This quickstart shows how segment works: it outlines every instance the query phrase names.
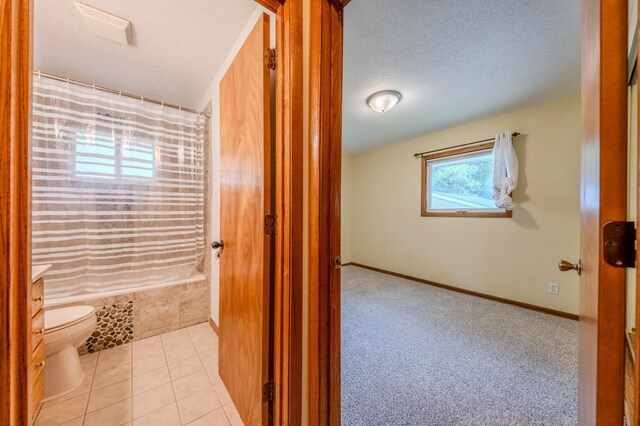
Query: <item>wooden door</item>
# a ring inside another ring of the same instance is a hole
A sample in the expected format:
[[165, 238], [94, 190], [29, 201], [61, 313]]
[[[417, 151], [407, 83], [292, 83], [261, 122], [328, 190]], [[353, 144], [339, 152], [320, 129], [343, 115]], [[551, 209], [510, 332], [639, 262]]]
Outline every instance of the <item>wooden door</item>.
[[[639, 189], [638, 180], [640, 176], [638, 148], [638, 125], [640, 121], [638, 106], [638, 44], [639, 39], [638, 22], [638, 0], [629, 1], [629, 6], [628, 83], [629, 87], [628, 114], [629, 155], [628, 186], [628, 221], [633, 222], [637, 225], [640, 211], [640, 205], [638, 201]], [[640, 262], [640, 254], [636, 252], [636, 270], [627, 271], [626, 318], [625, 386], [625, 415], [629, 425], [637, 425], [640, 412], [640, 403], [638, 399], [640, 383], [640, 369], [638, 365], [637, 355], [640, 348], [640, 342], [637, 336], [637, 329], [640, 318], [640, 310], [638, 286], [640, 279], [640, 270], [637, 266]]]
[[[638, 179], [640, 175], [638, 168], [638, 125], [639, 121], [638, 108], [637, 62], [638, 56], [637, 46], [638, 36], [638, 0], [629, 1], [629, 13], [628, 76], [628, 133], [629, 137], [628, 146], [628, 194], [627, 221], [637, 223], [640, 206], [638, 199]], [[640, 343], [636, 337], [639, 314], [637, 283], [640, 282], [640, 269], [627, 269], [626, 317], [625, 384], [625, 416], [629, 425], [636, 425], [638, 417], [638, 401], [636, 397], [639, 384], [638, 377], [637, 356]], [[638, 253], [636, 253], [636, 266], [638, 263]]]
[[269, 325], [270, 239], [265, 226], [265, 216], [271, 214], [271, 157], [269, 78], [269, 69], [265, 64], [265, 52], [269, 47], [269, 17], [265, 13], [258, 21], [220, 83], [221, 227], [220, 235], [224, 245], [220, 258], [220, 307], [219, 372], [245, 424], [249, 426], [264, 424], [267, 417], [267, 404], [263, 403], [263, 386], [268, 380], [269, 342]]
[[625, 270], [606, 264], [601, 253], [603, 245], [602, 227], [607, 221], [626, 221], [627, 107], [627, 0], [583, 0], [582, 97], [583, 132], [581, 171], [581, 245], [582, 273], [580, 281], [579, 420], [579, 425], [620, 425], [623, 421], [624, 388]]

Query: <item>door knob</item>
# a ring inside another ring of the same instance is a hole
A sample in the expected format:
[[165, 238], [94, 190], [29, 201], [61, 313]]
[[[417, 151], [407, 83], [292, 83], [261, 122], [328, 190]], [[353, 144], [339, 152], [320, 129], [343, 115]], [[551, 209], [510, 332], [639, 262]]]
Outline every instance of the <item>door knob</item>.
[[558, 266], [559, 270], [564, 272], [565, 271], [574, 270], [579, 274], [577, 275], [581, 275], [581, 260], [578, 260], [578, 264], [574, 264], [570, 262], [565, 260], [561, 260], [560, 262], [559, 260]]
[[224, 249], [224, 241], [222, 240], [218, 241], [213, 241], [211, 244], [212, 249], [217, 250], [216, 255], [217, 258], [220, 258], [222, 250]]

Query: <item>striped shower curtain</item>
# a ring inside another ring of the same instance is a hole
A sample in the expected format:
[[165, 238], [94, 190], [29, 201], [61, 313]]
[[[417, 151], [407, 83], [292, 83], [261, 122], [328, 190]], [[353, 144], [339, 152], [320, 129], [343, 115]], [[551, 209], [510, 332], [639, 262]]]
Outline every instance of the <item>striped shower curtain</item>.
[[32, 140], [33, 211], [32, 246], [34, 264], [53, 264], [53, 269], [47, 276], [45, 292], [47, 300], [179, 281], [189, 279], [204, 256], [203, 216], [204, 204], [203, 158], [204, 118], [200, 115], [42, 77], [34, 77]]

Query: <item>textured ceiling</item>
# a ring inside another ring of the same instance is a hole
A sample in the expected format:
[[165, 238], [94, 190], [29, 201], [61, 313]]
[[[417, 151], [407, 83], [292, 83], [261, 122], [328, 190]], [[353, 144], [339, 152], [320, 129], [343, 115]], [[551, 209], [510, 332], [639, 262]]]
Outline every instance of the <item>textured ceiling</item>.
[[197, 105], [225, 57], [256, 7], [255, 0], [82, 0], [82, 2], [131, 21], [134, 35], [134, 46], [127, 46], [94, 36], [87, 31], [72, 0], [35, 0], [34, 13], [34, 65], [37, 70], [137, 94], [191, 108]]
[[[580, 32], [581, 0], [353, 0], [345, 9], [345, 43], [343, 113], [343, 139], [345, 151], [356, 152], [527, 105], [579, 93], [580, 87]], [[383, 114], [373, 112], [364, 102], [370, 94], [384, 88], [401, 91], [403, 99], [395, 109]]]

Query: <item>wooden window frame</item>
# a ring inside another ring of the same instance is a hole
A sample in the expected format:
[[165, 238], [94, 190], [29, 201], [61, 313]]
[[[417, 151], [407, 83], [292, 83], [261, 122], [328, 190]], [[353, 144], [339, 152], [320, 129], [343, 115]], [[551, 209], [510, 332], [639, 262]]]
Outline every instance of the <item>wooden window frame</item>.
[[490, 211], [462, 210], [464, 211], [428, 211], [428, 198], [427, 194], [428, 188], [428, 167], [427, 163], [432, 160], [450, 157], [493, 149], [494, 142], [488, 142], [486, 143], [440, 152], [429, 155], [424, 155], [421, 159], [422, 164], [421, 183], [421, 217], [453, 217], [476, 218], [508, 218], [512, 217], [512, 210]]

